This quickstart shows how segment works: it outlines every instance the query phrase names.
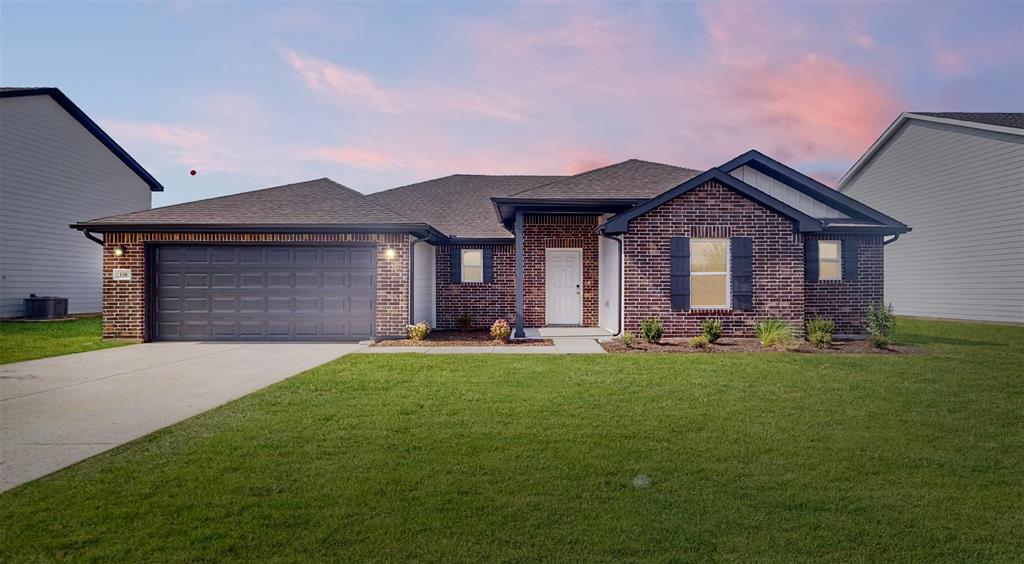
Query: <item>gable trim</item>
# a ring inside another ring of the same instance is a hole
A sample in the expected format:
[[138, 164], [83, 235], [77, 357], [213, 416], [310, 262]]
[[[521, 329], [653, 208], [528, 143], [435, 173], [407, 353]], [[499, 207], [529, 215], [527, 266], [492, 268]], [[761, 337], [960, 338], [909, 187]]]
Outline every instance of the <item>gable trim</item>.
[[45, 88], [26, 88], [0, 91], [0, 98], [11, 98], [42, 95], [48, 95], [87, 130], [124, 164], [145, 182], [149, 187], [151, 191], [163, 191], [164, 187], [85, 113], [57, 88], [49, 87]]
[[822, 230], [822, 222], [788, 205], [717, 168], [713, 168], [637, 206], [610, 218], [600, 229], [604, 234], [616, 234], [627, 233], [631, 221], [676, 198], [711, 181], [716, 181], [756, 203], [793, 221], [799, 232], [817, 232]]

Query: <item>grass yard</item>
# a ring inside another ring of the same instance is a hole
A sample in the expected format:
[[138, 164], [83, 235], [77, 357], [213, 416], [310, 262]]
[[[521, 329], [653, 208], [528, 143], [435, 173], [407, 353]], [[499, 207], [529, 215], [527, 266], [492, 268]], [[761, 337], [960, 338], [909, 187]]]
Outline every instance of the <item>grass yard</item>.
[[[426, 560], [674, 561], [699, 559], [791, 561], [1019, 561], [1024, 552], [1024, 332], [1023, 328], [901, 320], [900, 341], [926, 350], [925, 354], [844, 356], [795, 354], [526, 356], [352, 355], [0, 496], [0, 560], [209, 561], [223, 560]], [[650, 489], [635, 489], [631, 480], [641, 473], [651, 478]]]
[[38, 322], [0, 321], [0, 364], [102, 349], [135, 343], [131, 340], [102, 340], [102, 319], [97, 316], [64, 321]]

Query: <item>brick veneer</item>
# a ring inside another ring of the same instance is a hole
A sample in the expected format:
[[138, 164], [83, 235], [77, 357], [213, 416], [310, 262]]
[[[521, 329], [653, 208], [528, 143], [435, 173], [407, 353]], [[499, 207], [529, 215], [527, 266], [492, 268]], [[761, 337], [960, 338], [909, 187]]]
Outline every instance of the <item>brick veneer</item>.
[[546, 248], [580, 248], [582, 252], [583, 303], [582, 320], [584, 326], [592, 327], [598, 324], [599, 298], [598, 294], [599, 258], [598, 236], [594, 231], [598, 224], [598, 215], [526, 215], [524, 219], [524, 253], [525, 257], [524, 294], [524, 324], [528, 327], [543, 327], [546, 323]]
[[[868, 304], [881, 304], [884, 298], [883, 245], [881, 236], [856, 236], [859, 241], [858, 266], [858, 275], [856, 280], [805, 282], [806, 318], [819, 316], [833, 320], [836, 324], [836, 334], [842, 336], [860, 336], [864, 334], [864, 322]], [[810, 239], [847, 239], [855, 236], [838, 237], [834, 236], [809, 236]]]
[[[314, 233], [310, 234], [182, 233], [108, 233], [105, 237], [103, 260], [103, 337], [108, 338], [145, 339], [145, 248], [147, 244], [162, 242], [249, 243], [312, 243], [373, 242], [378, 244], [376, 315], [376, 332], [378, 336], [404, 336], [409, 314], [409, 251], [410, 235], [401, 233], [367, 234]], [[115, 281], [110, 278], [114, 268], [132, 268], [132, 281]], [[383, 253], [389, 247], [397, 252], [393, 259], [387, 259]], [[126, 252], [120, 257], [113, 255], [116, 246], [123, 246]]]
[[[721, 319], [725, 334], [732, 336], [752, 336], [755, 322], [769, 317], [782, 319], [798, 331], [802, 331], [804, 316], [804, 274], [802, 237], [796, 233], [792, 222], [715, 182], [711, 181], [639, 217], [631, 223], [629, 232], [623, 236], [624, 254], [624, 293], [623, 316], [625, 330], [637, 331], [642, 320], [651, 315], [658, 316], [664, 324], [666, 336], [679, 337], [699, 334], [699, 322], [705, 318]], [[749, 311], [717, 310], [672, 312], [670, 305], [670, 239], [674, 236], [705, 237], [753, 237], [753, 309]]]
[[[439, 329], [452, 329], [457, 327], [459, 317], [464, 313], [469, 315], [473, 328], [487, 328], [495, 319], [503, 318], [513, 324], [515, 317], [515, 267], [514, 246], [510, 244], [487, 246], [476, 245], [454, 246], [440, 246], [436, 248], [436, 324]], [[491, 248], [493, 259], [493, 283], [452, 283], [450, 270], [451, 262], [451, 254], [453, 250], [480, 248]]]

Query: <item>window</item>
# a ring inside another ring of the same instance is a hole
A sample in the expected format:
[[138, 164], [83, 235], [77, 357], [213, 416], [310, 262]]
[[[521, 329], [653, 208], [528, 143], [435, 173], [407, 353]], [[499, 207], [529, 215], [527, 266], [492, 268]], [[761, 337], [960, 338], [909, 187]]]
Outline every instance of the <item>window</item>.
[[819, 240], [819, 280], [841, 280], [842, 276], [841, 263], [841, 246], [840, 241], [832, 240]]
[[691, 239], [690, 250], [690, 258], [691, 308], [729, 308], [729, 239]]
[[467, 283], [479, 283], [483, 282], [483, 251], [480, 249], [463, 249], [461, 252], [461, 266], [462, 270], [461, 277], [462, 282]]

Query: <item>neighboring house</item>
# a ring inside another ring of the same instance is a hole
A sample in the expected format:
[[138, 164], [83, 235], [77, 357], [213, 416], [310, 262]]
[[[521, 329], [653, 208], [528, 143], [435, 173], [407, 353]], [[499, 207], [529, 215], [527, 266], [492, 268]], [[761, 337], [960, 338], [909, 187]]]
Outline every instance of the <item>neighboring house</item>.
[[86, 216], [111, 215], [151, 207], [151, 191], [162, 191], [162, 186], [57, 88], [0, 88], [0, 317], [23, 316], [23, 299], [31, 295], [67, 297], [69, 313], [98, 313], [101, 309], [102, 283], [102, 256], [100, 247], [68, 229], [68, 225]]
[[914, 232], [900, 240], [885, 256], [885, 294], [897, 313], [915, 316], [1024, 323], [1024, 113], [903, 113], [839, 181], [838, 190], [903, 219], [914, 226]]
[[517, 337], [530, 328], [557, 326], [604, 328], [609, 335], [634, 329], [650, 314], [660, 317], [669, 336], [696, 334], [702, 318], [720, 318], [728, 335], [751, 335], [756, 321], [779, 317], [801, 332], [806, 318], [819, 315], [836, 320], [839, 334], [860, 334], [866, 305], [882, 301], [883, 237], [906, 233], [910, 228], [755, 151], [704, 172], [635, 159], [568, 177], [455, 175], [365, 196], [327, 178], [84, 222], [74, 227], [104, 236], [104, 336], [167, 340], [345, 340], [404, 335], [407, 323], [424, 319], [441, 328], [453, 328], [466, 315], [474, 327], [486, 327], [496, 318], [515, 320]]

